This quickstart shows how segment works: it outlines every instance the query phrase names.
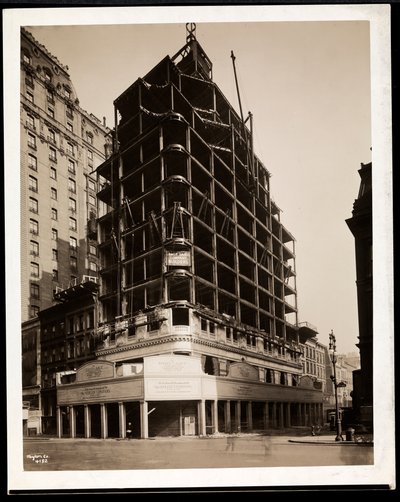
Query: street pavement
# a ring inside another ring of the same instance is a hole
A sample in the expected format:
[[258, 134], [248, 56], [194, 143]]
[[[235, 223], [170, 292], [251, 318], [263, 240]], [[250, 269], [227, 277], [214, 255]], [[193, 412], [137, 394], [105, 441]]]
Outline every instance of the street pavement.
[[334, 433], [330, 435], [315, 436], [244, 434], [225, 435], [221, 434], [202, 438], [192, 437], [159, 438], [142, 440], [132, 439], [92, 439], [24, 438], [24, 470], [29, 471], [98, 470], [171, 469], [200, 468], [314, 466], [373, 465], [373, 443], [336, 442]]

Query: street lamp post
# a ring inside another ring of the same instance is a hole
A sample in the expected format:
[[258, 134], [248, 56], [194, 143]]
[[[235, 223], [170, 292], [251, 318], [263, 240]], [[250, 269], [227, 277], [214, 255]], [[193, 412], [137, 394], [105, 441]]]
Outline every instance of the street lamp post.
[[338, 399], [338, 384], [336, 374], [336, 364], [337, 360], [336, 347], [336, 339], [334, 333], [333, 335], [333, 329], [329, 335], [329, 347], [330, 355], [333, 367], [333, 376], [331, 376], [332, 381], [334, 386], [335, 400], [335, 409], [336, 425], [337, 433], [335, 441], [343, 441], [342, 433], [342, 429], [341, 418], [339, 414]]

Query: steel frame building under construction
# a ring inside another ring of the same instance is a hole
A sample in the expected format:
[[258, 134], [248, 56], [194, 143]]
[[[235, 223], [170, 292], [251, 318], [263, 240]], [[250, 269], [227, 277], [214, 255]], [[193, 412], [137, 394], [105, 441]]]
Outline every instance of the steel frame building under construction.
[[[314, 387], [310, 378], [301, 376], [301, 342], [317, 333], [309, 323], [298, 324], [294, 238], [280, 221], [280, 210], [270, 196], [270, 173], [254, 153], [252, 117], [236, 113], [212, 78], [212, 64], [197, 40], [192, 26], [188, 33], [186, 45], [172, 58], [167, 56], [144, 77], [140, 78], [115, 100], [115, 128], [113, 152], [97, 171], [100, 184], [98, 234], [101, 274], [97, 359], [82, 366], [73, 378], [62, 379], [58, 388], [58, 434], [125, 437], [127, 421], [133, 423], [133, 434], [139, 437], [261, 430], [277, 427], [304, 426], [322, 419], [322, 391]], [[66, 412], [71, 416], [67, 426], [62, 417]]]

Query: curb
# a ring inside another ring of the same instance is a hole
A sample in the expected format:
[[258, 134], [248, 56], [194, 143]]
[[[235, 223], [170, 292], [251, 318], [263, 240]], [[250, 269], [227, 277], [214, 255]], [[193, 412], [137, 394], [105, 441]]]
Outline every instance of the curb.
[[292, 443], [307, 444], [312, 444], [314, 445], [319, 444], [323, 445], [342, 446], [346, 445], [351, 446], [373, 446], [373, 442], [369, 443], [365, 442], [361, 443], [352, 441], [320, 441], [304, 440], [300, 440], [290, 439], [287, 441]]

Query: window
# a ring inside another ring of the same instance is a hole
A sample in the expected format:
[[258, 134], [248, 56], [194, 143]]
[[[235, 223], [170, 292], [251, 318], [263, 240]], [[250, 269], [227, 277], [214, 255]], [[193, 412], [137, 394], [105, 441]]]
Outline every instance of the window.
[[39, 276], [39, 265], [37, 263], [31, 262], [30, 267], [30, 273], [32, 277], [34, 277], [38, 278]]
[[31, 64], [31, 57], [28, 53], [24, 52], [23, 55], [23, 62], [27, 64]]
[[70, 178], [68, 180], [68, 190], [73, 193], [76, 193], [76, 184], [74, 180]]
[[69, 159], [68, 160], [68, 171], [73, 174], [75, 174], [76, 173], [75, 168], [75, 162], [73, 160]]
[[47, 101], [52, 104], [56, 103], [55, 102], [54, 99], [54, 95], [53, 91], [52, 91], [49, 89], [48, 88], [46, 93], [47, 95]]
[[94, 191], [96, 191], [96, 186], [95, 181], [89, 178], [87, 178], [88, 188]]
[[97, 250], [95, 245], [89, 245], [89, 254], [96, 256], [97, 254]]
[[66, 127], [67, 125], [67, 129], [69, 132], [73, 132], [73, 124], [71, 122], [67, 122]]
[[91, 144], [93, 144], [93, 137], [92, 133], [91, 133], [87, 131], [86, 132], [86, 141]]
[[53, 228], [51, 232], [51, 236], [52, 240], [53, 240], [57, 241], [58, 237], [58, 230]]
[[92, 205], [96, 205], [96, 198], [90, 194], [88, 194], [88, 202]]
[[174, 326], [179, 325], [189, 326], [189, 309], [185, 308], [173, 308], [172, 311], [172, 323]]
[[32, 92], [28, 91], [26, 93], [26, 97], [29, 102], [34, 103], [34, 96]]
[[30, 295], [31, 299], [39, 299], [40, 295], [40, 288], [38, 284], [32, 283], [30, 285]]
[[97, 272], [97, 264], [94, 262], [90, 261], [89, 264], [89, 269], [94, 272]]
[[73, 111], [72, 107], [68, 106], [66, 108], [66, 113], [67, 117], [68, 117], [72, 119], [73, 117]]
[[56, 249], [52, 249], [52, 259], [53, 261], [57, 261], [58, 259], [58, 250]]
[[74, 256], [70, 256], [70, 265], [72, 269], [77, 269], [77, 258]]
[[77, 220], [74, 218], [70, 217], [69, 220], [69, 226], [70, 230], [76, 231], [77, 229]]
[[29, 176], [29, 190], [30, 190], [37, 193], [38, 191], [38, 182], [36, 178], [32, 176]]
[[28, 154], [28, 167], [36, 171], [37, 171], [37, 159], [34, 155], [30, 154]]
[[30, 233], [31, 233], [35, 235], [38, 235], [39, 231], [39, 225], [37, 221], [33, 219], [30, 219], [30, 225], [29, 223]]
[[77, 248], [77, 239], [73, 237], [70, 237], [70, 248], [74, 250], [78, 249]]
[[210, 334], [214, 335], [215, 333], [215, 324], [211, 322], [209, 324], [209, 330]]
[[205, 319], [201, 319], [201, 330], [203, 331], [207, 331], [207, 321]]
[[52, 76], [49, 70], [47, 69], [45, 69], [44, 72], [45, 79], [47, 82], [51, 82], [52, 80]]
[[36, 137], [32, 134], [28, 133], [28, 146], [32, 148], [36, 149]]
[[152, 321], [148, 324], [147, 325], [147, 331], [149, 331], [149, 332], [158, 330], [160, 328], [161, 322], [159, 321]]
[[39, 256], [39, 243], [35, 241], [30, 241], [30, 254], [34, 256]]
[[57, 200], [57, 190], [55, 188], [51, 188], [51, 197], [53, 200]]
[[57, 162], [57, 156], [56, 149], [49, 147], [49, 159], [54, 162]]
[[50, 129], [48, 131], [48, 141], [49, 141], [54, 144], [56, 144], [56, 136], [54, 131]]
[[69, 208], [72, 212], [76, 212], [76, 200], [72, 198], [69, 198]]
[[64, 88], [64, 96], [69, 99], [71, 98], [71, 92], [69, 88], [65, 87]]
[[55, 116], [54, 108], [53, 108], [49, 106], [48, 106], [47, 110], [47, 114], [52, 118], [53, 118], [54, 120]]
[[57, 269], [53, 269], [52, 272], [52, 277], [53, 281], [58, 282], [58, 271]]
[[56, 180], [57, 178], [57, 172], [55, 168], [54, 167], [50, 167], [50, 178]]
[[29, 210], [32, 212], [37, 214], [38, 212], [38, 203], [37, 199], [30, 197], [29, 200]]
[[88, 149], [87, 156], [89, 160], [93, 160], [93, 153], [90, 149], [89, 151]]
[[74, 156], [74, 145], [71, 143], [67, 142], [67, 153], [70, 155]]
[[27, 73], [25, 78], [25, 82], [28, 87], [34, 88], [34, 84], [32, 75]]
[[37, 316], [39, 312], [39, 307], [35, 305], [31, 305], [30, 308], [30, 317], [32, 318]]
[[26, 125], [32, 128], [33, 129], [35, 129], [35, 119], [32, 115], [28, 114], [27, 116]]
[[53, 220], [57, 220], [58, 218], [58, 213], [56, 209], [55, 208], [51, 208], [51, 219]]

